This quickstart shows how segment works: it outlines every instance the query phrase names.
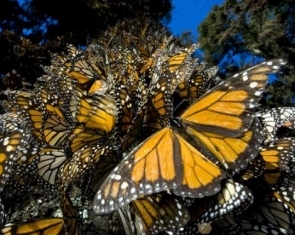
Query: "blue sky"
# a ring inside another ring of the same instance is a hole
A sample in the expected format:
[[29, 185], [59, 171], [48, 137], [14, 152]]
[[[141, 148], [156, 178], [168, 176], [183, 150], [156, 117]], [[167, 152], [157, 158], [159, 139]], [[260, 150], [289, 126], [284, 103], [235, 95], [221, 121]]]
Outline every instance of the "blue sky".
[[226, 0], [173, 0], [172, 5], [173, 3], [172, 18], [171, 22], [168, 26], [172, 31], [174, 35], [180, 35], [184, 31], [188, 30], [192, 32], [196, 39], [197, 37], [197, 27], [206, 17], [213, 7], [215, 5], [221, 5]]

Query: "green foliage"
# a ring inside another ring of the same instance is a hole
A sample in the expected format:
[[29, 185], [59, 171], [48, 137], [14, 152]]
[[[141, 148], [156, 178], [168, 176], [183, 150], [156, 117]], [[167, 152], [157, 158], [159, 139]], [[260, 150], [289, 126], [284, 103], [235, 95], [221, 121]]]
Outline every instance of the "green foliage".
[[[294, 67], [295, 55], [295, 2], [290, 0], [277, 1], [257, 0], [259, 1], [249, 0], [242, 1], [234, 0], [226, 0], [224, 4], [220, 6], [215, 6], [208, 16], [198, 29], [200, 46], [204, 52], [205, 60], [210, 64], [219, 64], [221, 67], [221, 76], [228, 75], [248, 66], [254, 64], [263, 59], [282, 58], [288, 61], [288, 66], [290, 70], [289, 78], [280, 76], [279, 80], [272, 84], [271, 94], [265, 99], [270, 101], [269, 106], [286, 105], [291, 105], [293, 102], [291, 97], [295, 95], [291, 89], [292, 85], [295, 81], [295, 71]], [[280, 94], [279, 89], [285, 90]]]

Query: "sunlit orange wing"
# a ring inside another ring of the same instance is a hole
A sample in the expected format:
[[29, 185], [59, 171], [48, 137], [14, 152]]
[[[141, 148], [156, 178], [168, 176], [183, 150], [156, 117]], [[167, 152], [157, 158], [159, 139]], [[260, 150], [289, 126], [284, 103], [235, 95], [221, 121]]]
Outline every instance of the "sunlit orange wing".
[[157, 192], [174, 189], [177, 194], [182, 196], [201, 197], [211, 195], [217, 192], [220, 188], [219, 183], [223, 176], [220, 168], [211, 162], [203, 155], [178, 134], [170, 128], [166, 127], [151, 136], [126, 157], [113, 171], [102, 185], [100, 189], [95, 196], [93, 209], [97, 213], [107, 213], [139, 197]]
[[237, 74], [221, 83], [205, 94], [195, 102], [180, 116], [180, 120], [189, 133], [193, 136], [204, 146], [210, 150], [226, 169], [231, 171], [238, 172], [246, 167], [248, 162], [256, 156], [259, 151], [258, 147], [262, 141], [262, 137], [257, 127], [252, 124], [255, 118], [254, 109], [258, 104], [266, 85], [268, 78], [267, 74], [272, 73], [279, 69], [284, 62], [280, 59], [261, 63]]

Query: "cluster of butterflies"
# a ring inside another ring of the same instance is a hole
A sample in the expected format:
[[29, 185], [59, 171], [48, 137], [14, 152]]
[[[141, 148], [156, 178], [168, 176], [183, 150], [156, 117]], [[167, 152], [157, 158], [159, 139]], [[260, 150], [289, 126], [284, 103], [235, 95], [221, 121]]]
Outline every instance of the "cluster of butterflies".
[[[1, 234], [81, 234], [86, 233], [82, 218], [73, 204], [70, 192], [72, 184], [81, 189], [82, 197], [92, 199], [92, 209], [97, 215], [115, 213], [121, 222], [109, 220], [108, 231], [112, 234], [292, 234], [295, 212], [295, 160], [294, 156], [295, 138], [276, 136], [280, 127], [294, 128], [295, 108], [283, 107], [260, 111], [258, 103], [264, 92], [269, 74], [277, 71], [286, 63], [279, 59], [263, 62], [233, 76], [218, 84], [214, 84], [217, 68], [207, 66], [193, 57], [196, 45], [180, 47], [162, 31], [155, 31], [146, 25], [139, 33], [135, 34], [119, 30], [108, 31], [107, 36], [90, 45], [85, 51], [68, 44], [66, 53], [52, 56], [52, 66], [43, 67], [47, 74], [40, 78], [31, 90], [6, 90], [7, 99], [1, 102], [6, 112], [0, 116], [0, 185], [1, 199], [0, 210]], [[60, 218], [46, 217], [9, 224], [8, 201], [12, 198], [22, 198], [36, 192], [42, 195], [58, 195], [62, 214]]]

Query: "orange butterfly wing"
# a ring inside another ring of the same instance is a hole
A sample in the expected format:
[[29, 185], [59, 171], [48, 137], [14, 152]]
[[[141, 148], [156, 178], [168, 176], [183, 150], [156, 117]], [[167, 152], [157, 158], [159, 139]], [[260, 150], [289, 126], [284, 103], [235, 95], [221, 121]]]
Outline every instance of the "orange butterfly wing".
[[230, 171], [238, 172], [246, 167], [248, 162], [256, 156], [259, 152], [258, 147], [262, 141], [262, 137], [259, 131], [257, 122], [253, 122], [255, 118], [254, 109], [258, 104], [266, 85], [268, 78], [267, 74], [276, 71], [280, 65], [285, 63], [281, 60], [272, 60], [252, 67], [226, 80], [204, 95], [194, 103], [180, 116], [180, 120], [189, 133], [193, 136], [214, 155], [225, 168]]
[[18, 235], [41, 234], [45, 235], [54, 234], [58, 235], [60, 234], [64, 234], [64, 230], [63, 225], [64, 223], [62, 218], [44, 218], [40, 219], [35, 220], [22, 223], [8, 224], [1, 228], [0, 229], [0, 233], [4, 235], [8, 235], [13, 234]]
[[93, 208], [96, 213], [105, 213], [117, 209], [121, 206], [141, 196], [166, 190], [175, 189], [175, 193], [184, 196], [202, 197], [216, 193], [220, 188], [219, 184], [222, 177], [221, 169], [211, 162], [183, 138], [167, 126], [154, 134], [127, 156], [105, 181], [96, 195]]

